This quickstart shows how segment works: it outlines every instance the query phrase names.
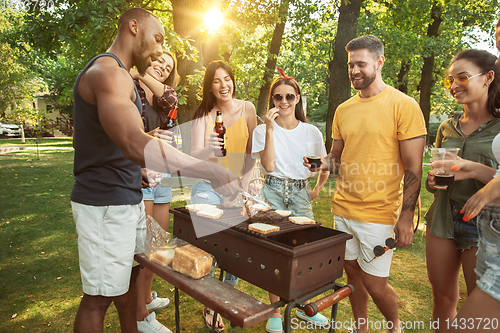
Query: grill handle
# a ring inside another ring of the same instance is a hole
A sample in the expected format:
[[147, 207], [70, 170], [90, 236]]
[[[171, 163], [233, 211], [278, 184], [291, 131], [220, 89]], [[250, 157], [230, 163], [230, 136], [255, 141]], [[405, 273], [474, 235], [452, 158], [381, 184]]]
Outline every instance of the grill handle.
[[311, 317], [315, 315], [319, 312], [332, 305], [337, 303], [341, 300], [351, 295], [354, 291], [354, 287], [351, 285], [347, 285], [330, 294], [312, 303], [306, 304], [304, 307], [304, 311], [306, 315]]

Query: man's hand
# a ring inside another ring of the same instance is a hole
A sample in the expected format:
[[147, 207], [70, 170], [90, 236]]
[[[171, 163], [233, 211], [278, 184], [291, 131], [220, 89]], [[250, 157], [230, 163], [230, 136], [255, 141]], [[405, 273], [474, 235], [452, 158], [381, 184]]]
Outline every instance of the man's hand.
[[325, 164], [324, 161], [324, 157], [321, 157], [321, 166], [318, 168], [312, 168], [312, 166], [309, 162], [309, 160], [306, 155], [305, 157], [304, 155], [303, 160], [303, 165], [308, 168], [310, 172], [315, 172], [319, 171], [323, 169]]
[[318, 197], [320, 189], [316, 186], [312, 191], [309, 191], [309, 194], [311, 198], [311, 201]]
[[413, 218], [409, 219], [401, 216], [396, 224], [394, 229], [396, 241], [396, 247], [405, 247], [409, 246], [412, 242], [414, 234]]

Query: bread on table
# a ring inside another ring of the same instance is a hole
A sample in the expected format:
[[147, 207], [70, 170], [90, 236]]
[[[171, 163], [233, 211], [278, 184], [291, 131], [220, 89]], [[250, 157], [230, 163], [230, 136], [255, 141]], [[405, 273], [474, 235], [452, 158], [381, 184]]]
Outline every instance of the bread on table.
[[248, 228], [249, 230], [261, 233], [262, 234], [266, 234], [280, 230], [280, 227], [272, 225], [261, 223], [253, 223], [248, 226]]
[[285, 210], [275, 210], [275, 214], [276, 213], [284, 217], [286, 217], [291, 215], [291, 211]]
[[195, 279], [198, 279], [203, 277], [210, 273], [212, 265], [212, 257], [206, 252], [192, 245], [186, 245], [184, 246], [175, 248], [175, 251], [172, 263], [172, 268], [176, 271], [186, 275]]
[[173, 258], [174, 258], [175, 248], [170, 248], [164, 249], [162, 248], [151, 253], [149, 259], [152, 261], [164, 266], [169, 266], [172, 264]]
[[290, 216], [289, 219], [292, 222], [296, 224], [305, 225], [312, 224], [316, 224], [316, 221], [313, 220], [307, 217], [302, 216], [296, 217], [298, 216]]

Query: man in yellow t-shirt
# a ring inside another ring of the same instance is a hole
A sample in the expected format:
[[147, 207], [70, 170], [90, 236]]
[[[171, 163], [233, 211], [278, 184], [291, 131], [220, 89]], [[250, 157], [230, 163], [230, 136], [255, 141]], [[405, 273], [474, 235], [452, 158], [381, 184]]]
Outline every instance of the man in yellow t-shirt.
[[355, 292], [350, 299], [358, 333], [368, 332], [367, 305], [370, 295], [387, 321], [386, 327], [392, 332], [401, 332], [395, 290], [387, 283], [392, 257], [392, 249], [377, 257], [373, 254], [376, 245], [386, 246], [386, 239], [395, 237], [397, 247], [405, 247], [411, 244], [413, 237], [413, 219], [415, 206], [420, 190], [423, 153], [426, 131], [423, 115], [415, 100], [384, 83], [380, 74], [385, 60], [383, 43], [375, 36], [362, 36], [347, 43], [349, 75], [352, 85], [359, 93], [342, 104], [337, 108], [333, 122], [333, 143], [330, 155], [340, 166], [340, 172], [332, 202], [332, 210], [337, 228], [354, 236], [346, 243], [345, 268], [348, 283], [354, 286]]

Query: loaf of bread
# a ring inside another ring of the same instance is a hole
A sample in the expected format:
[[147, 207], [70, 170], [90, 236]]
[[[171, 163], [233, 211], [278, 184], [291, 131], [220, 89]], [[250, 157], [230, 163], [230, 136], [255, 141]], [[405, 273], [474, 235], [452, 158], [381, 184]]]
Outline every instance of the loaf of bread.
[[187, 245], [176, 248], [172, 264], [172, 268], [176, 271], [186, 275], [193, 278], [198, 279], [203, 277], [210, 273], [212, 265], [212, 257], [206, 252], [192, 245]]
[[155, 251], [150, 254], [150, 260], [164, 266], [170, 266], [172, 263], [174, 257], [175, 249], [176, 248], [168, 248], [166, 249], [160, 249]]
[[276, 213], [284, 217], [286, 217], [291, 215], [291, 211], [285, 210], [275, 210], [275, 214]]
[[280, 227], [272, 225], [261, 223], [253, 223], [248, 226], [249, 231], [250, 230], [255, 231], [263, 234], [267, 234], [272, 232], [279, 231], [280, 229]]
[[294, 216], [290, 216], [289, 219], [292, 223], [303, 225], [314, 224], [317, 222], [307, 217], [302, 216], [298, 217]]

